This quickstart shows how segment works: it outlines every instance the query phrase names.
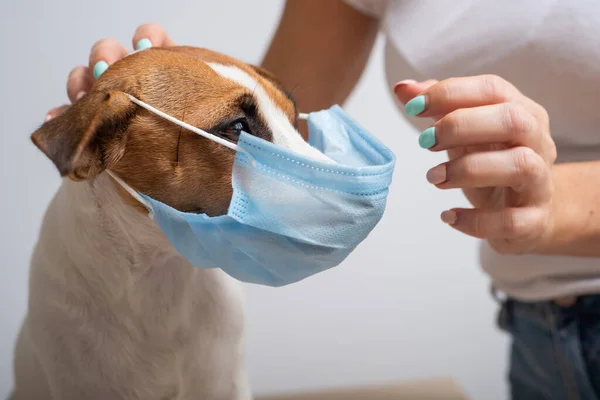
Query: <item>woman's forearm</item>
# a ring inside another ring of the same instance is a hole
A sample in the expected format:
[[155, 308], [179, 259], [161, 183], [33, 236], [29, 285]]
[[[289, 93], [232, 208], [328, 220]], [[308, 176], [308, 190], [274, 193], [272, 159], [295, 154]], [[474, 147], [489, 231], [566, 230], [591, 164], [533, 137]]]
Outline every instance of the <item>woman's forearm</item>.
[[536, 252], [544, 254], [600, 257], [600, 161], [556, 164], [553, 168], [555, 191], [553, 202], [553, 215], [551, 227], [548, 237]]
[[378, 29], [378, 22], [347, 5], [341, 0], [288, 0], [285, 5], [282, 17], [269, 48], [263, 60], [262, 67], [274, 74], [287, 90], [291, 92], [297, 101], [300, 112], [309, 112], [329, 107], [334, 104], [342, 104], [355, 86], [363, 71], [372, 49]]

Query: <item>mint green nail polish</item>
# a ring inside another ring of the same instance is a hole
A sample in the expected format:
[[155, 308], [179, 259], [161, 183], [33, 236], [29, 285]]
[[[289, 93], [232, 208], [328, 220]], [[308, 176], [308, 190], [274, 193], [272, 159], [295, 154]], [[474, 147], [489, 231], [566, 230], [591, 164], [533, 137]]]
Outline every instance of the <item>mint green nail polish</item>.
[[150, 40], [146, 38], [143, 38], [137, 42], [135, 50], [142, 50], [147, 49], [152, 47], [152, 44]]
[[425, 130], [420, 134], [419, 139], [419, 146], [425, 149], [428, 149], [432, 147], [436, 144], [435, 129], [435, 127], [430, 127]]
[[426, 102], [425, 96], [420, 95], [414, 98], [409, 101], [405, 106], [405, 111], [406, 115], [411, 116], [415, 116], [421, 113], [425, 110]]
[[93, 74], [96, 80], [97, 79], [108, 69], [108, 64], [104, 61], [98, 61], [95, 65], [93, 69]]

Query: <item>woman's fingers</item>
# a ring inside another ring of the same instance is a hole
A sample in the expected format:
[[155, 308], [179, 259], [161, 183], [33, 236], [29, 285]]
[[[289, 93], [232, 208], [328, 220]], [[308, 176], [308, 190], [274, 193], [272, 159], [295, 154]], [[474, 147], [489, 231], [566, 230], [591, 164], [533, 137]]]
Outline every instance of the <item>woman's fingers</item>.
[[139, 26], [134, 34], [132, 42], [133, 48], [136, 50], [140, 50], [152, 47], [163, 47], [176, 46], [175, 42], [170, 39], [162, 26], [152, 23]]
[[544, 160], [534, 151], [527, 147], [515, 147], [503, 150], [483, 152], [470, 153], [441, 164], [429, 170], [427, 174], [427, 180], [441, 189], [448, 189], [455, 188], [468, 189], [494, 187], [510, 187], [523, 198], [523, 205], [532, 204], [545, 201], [551, 194], [551, 180], [549, 176], [551, 172]]
[[414, 80], [409, 79], [407, 80], [401, 81], [396, 84], [393, 89], [398, 99], [404, 104], [405, 104], [425, 90], [438, 82], [437, 80], [427, 80], [423, 82], [418, 82]]
[[62, 114], [69, 106], [70, 105], [61, 105], [63, 106], [56, 107], [50, 110], [46, 115], [44, 122], [46, 122]]
[[410, 98], [405, 104], [405, 113], [409, 116], [428, 117], [438, 121], [420, 134], [419, 141], [421, 147], [437, 151], [447, 150], [450, 160], [431, 169], [427, 174], [428, 181], [442, 189], [461, 188], [476, 208], [472, 209], [454, 209], [443, 212], [440, 218], [454, 228], [468, 235], [487, 240], [496, 250], [509, 252], [520, 251], [542, 237], [549, 227], [553, 186], [551, 165], [556, 157], [556, 148], [550, 135], [548, 115], [542, 107], [524, 96], [512, 85], [503, 79], [493, 75], [445, 79], [417, 93], [417, 87], [410, 83], [399, 84], [394, 88], [399, 99], [403, 102]]
[[112, 64], [126, 56], [128, 52], [117, 40], [108, 38], [110, 39], [103, 39], [95, 43], [91, 51], [89, 61], [89, 68], [94, 79], [98, 79], [106, 70]]
[[67, 93], [69, 98], [72, 103], [76, 101], [91, 89], [92, 85], [93, 87], [94, 80], [88, 67], [80, 66], [72, 70], [68, 77], [67, 84]]
[[502, 239], [509, 242], [526, 242], [528, 239], [537, 237], [541, 235], [547, 230], [549, 223], [549, 216], [545, 208], [533, 207], [521, 207], [517, 208], [504, 208], [496, 210], [474, 209], [454, 209], [442, 212], [441, 219], [445, 222], [462, 233], [481, 239], [495, 240]]
[[[128, 55], [130, 52], [117, 41], [109, 38], [98, 41], [93, 47], [90, 55], [89, 68], [94, 79], [98, 79], [109, 66]], [[144, 24], [137, 28], [133, 38], [133, 45], [135, 50], [142, 50], [151, 47], [157, 47], [174, 46], [175, 44], [168, 36], [163, 28], [157, 24]]]
[[433, 117], [444, 115], [461, 108], [470, 108], [479, 106], [509, 102], [520, 95], [517, 89], [505, 80], [494, 75], [483, 75], [479, 76], [446, 79], [428, 88], [406, 103], [405, 111], [408, 116]]
[[432, 126], [424, 131], [419, 141], [421, 145], [433, 151], [440, 151], [462, 147], [493, 144], [504, 144], [510, 146], [527, 146], [540, 152], [540, 139], [544, 137], [540, 134], [542, 130], [535, 116], [530, 113], [526, 107], [518, 103], [509, 102], [470, 108], [464, 108], [453, 111], [443, 117]]
[[[94, 83], [106, 70], [109, 66], [128, 55], [129, 51], [114, 39], [103, 39], [95, 43], [90, 53], [89, 62], [88, 67], [80, 66], [73, 69], [69, 75], [67, 82], [67, 93], [70, 100], [73, 104], [84, 95], [91, 90]], [[145, 24], [138, 27], [133, 38], [133, 46], [135, 50], [140, 50], [155, 46], [160, 47], [174, 46], [175, 44], [168, 36], [163, 28], [157, 24]], [[64, 105], [50, 110], [46, 116], [45, 122], [61, 114], [69, 105]]]
[[[92, 48], [89, 60], [89, 66], [79, 66], [73, 69], [70, 73], [67, 80], [67, 93], [70, 101], [73, 103], [80, 99], [85, 94], [90, 91], [96, 79], [112, 64], [127, 55], [127, 50], [114, 39], [104, 39], [95, 43]], [[61, 114], [68, 106], [64, 105], [50, 110], [46, 116], [47, 121]]]

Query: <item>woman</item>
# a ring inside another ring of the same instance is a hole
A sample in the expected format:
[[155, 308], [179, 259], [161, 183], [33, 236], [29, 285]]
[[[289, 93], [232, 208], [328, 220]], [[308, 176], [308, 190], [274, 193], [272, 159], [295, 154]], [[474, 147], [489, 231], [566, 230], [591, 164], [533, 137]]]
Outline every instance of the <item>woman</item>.
[[[496, 292], [505, 294], [500, 313], [500, 326], [512, 335], [510, 379], [512, 399], [600, 399], [600, 323], [600, 161], [599, 105], [600, 101], [600, 6], [591, 1], [552, 0], [492, 1], [455, 0], [451, 2], [414, 0], [287, 0], [279, 26], [262, 65], [276, 75], [286, 87], [299, 87], [295, 92], [300, 110], [319, 110], [345, 101], [362, 73], [379, 29], [386, 33], [386, 70], [390, 87], [414, 125], [423, 130], [418, 143], [429, 151], [447, 151], [450, 160], [429, 170], [426, 179], [440, 189], [461, 188], [474, 208], [443, 211], [441, 219], [462, 233], [482, 239], [481, 264], [490, 277]], [[68, 91], [71, 100], [77, 99], [109, 65], [129, 52], [115, 41], [103, 40], [93, 47], [89, 67], [78, 67], [69, 76]], [[139, 28], [133, 40], [135, 49], [174, 44], [159, 26], [146, 25]], [[48, 119], [61, 112], [60, 107], [49, 112]]]

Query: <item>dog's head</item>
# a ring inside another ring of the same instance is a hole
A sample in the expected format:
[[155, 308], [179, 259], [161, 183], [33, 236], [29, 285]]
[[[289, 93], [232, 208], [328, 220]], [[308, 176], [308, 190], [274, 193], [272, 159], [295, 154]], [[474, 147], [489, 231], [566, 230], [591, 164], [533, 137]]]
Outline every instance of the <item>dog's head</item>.
[[[228, 148], [186, 130], [132, 103], [127, 93], [180, 120], [236, 143], [241, 130], [304, 153], [312, 152], [296, 129], [298, 112], [292, 99], [268, 72], [212, 51], [188, 47], [175, 47], [166, 49], [151, 49], [133, 54], [112, 65], [95, 84], [92, 90], [61, 115], [43, 125], [32, 136], [33, 143], [52, 160], [61, 174], [75, 180], [90, 179], [109, 168], [137, 190], [182, 211], [199, 212], [215, 215], [226, 213], [232, 195], [231, 174], [235, 153]], [[124, 194], [132, 205], [141, 206]]]

